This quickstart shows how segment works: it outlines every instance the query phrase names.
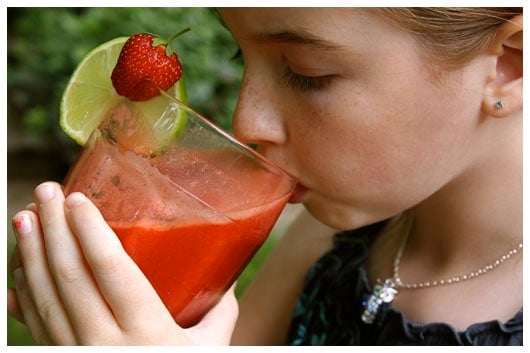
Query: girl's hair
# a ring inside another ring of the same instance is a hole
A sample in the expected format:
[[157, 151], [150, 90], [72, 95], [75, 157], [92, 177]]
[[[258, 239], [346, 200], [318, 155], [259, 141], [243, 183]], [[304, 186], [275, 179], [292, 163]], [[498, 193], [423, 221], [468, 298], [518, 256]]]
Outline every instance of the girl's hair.
[[377, 8], [377, 12], [406, 31], [412, 34], [423, 49], [428, 63], [440, 69], [451, 70], [461, 68], [472, 61], [475, 57], [486, 50], [495, 36], [496, 29], [502, 24], [523, 12], [523, 8], [482, 8], [476, 7], [468, 8], [462, 7], [452, 8], [448, 7], [436, 8], [421, 7], [419, 8]]

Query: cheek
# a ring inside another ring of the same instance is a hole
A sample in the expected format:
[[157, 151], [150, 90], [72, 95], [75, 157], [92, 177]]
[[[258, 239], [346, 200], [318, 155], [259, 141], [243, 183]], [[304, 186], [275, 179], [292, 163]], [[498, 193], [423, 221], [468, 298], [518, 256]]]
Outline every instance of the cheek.
[[[311, 123], [299, 124], [296, 128], [302, 133], [296, 141], [296, 151], [301, 168], [310, 177], [314, 187], [331, 198], [342, 199], [346, 202], [361, 204], [365, 207], [392, 212], [399, 211], [426, 197], [442, 185], [459, 165], [454, 162], [462, 159], [462, 150], [457, 146], [462, 145], [465, 139], [466, 122], [458, 116], [458, 109], [441, 109], [452, 100], [445, 100], [435, 93], [420, 89], [405, 93], [379, 94], [377, 101], [358, 99], [320, 109], [312, 109], [306, 116], [311, 116]], [[431, 104], [421, 103], [435, 98], [439, 101]], [[380, 101], [388, 103], [383, 106]]]
[[298, 132], [291, 136], [294, 149], [299, 167], [303, 174], [301, 178], [309, 178], [308, 182], [328, 193], [344, 193], [345, 188], [352, 189], [353, 185], [373, 185], [381, 176], [378, 170], [378, 166], [385, 163], [384, 145], [376, 143], [382, 137], [374, 127], [367, 125], [363, 126], [359, 121], [353, 121], [351, 116], [337, 112], [335, 108], [309, 110], [306, 114], [310, 121], [301, 121], [293, 130]]

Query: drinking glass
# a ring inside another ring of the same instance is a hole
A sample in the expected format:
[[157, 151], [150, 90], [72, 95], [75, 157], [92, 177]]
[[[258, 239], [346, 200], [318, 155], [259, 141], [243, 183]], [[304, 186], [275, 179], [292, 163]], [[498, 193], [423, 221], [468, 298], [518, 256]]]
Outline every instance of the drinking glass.
[[119, 238], [127, 252], [142, 270], [178, 324], [186, 328], [196, 323], [220, 298], [233, 283], [268, 236], [294, 188], [295, 180], [284, 171], [176, 99], [163, 92], [160, 96], [146, 102], [133, 102], [121, 97], [97, 112], [102, 121], [86, 143], [63, 183], [66, 194], [76, 191], [82, 192], [94, 202]]

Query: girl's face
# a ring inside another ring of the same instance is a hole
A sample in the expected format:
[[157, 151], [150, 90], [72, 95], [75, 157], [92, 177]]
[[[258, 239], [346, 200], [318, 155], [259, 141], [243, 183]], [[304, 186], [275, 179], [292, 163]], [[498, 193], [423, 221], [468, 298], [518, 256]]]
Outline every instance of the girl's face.
[[417, 43], [404, 32], [369, 10], [329, 8], [266, 9], [250, 8], [246, 9], [222, 9], [220, 13], [226, 25], [232, 33], [242, 52], [245, 68], [240, 97], [234, 117], [234, 132], [241, 140], [259, 145], [259, 151], [300, 179], [300, 184], [291, 201], [302, 202], [312, 214], [323, 222], [340, 229], [353, 228], [390, 217], [424, 200], [456, 177], [471, 161], [471, 133], [479, 121], [482, 83], [479, 63], [468, 66], [463, 70], [438, 77], [436, 81], [426, 67]]

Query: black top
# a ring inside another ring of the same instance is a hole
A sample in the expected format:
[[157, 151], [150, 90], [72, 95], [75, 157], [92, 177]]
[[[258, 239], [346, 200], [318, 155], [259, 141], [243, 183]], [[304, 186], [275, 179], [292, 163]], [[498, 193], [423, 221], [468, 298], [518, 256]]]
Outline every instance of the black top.
[[522, 309], [508, 322], [490, 321], [473, 324], [464, 331], [460, 331], [445, 323], [434, 323], [424, 324], [408, 321], [405, 315], [384, 302], [373, 324], [365, 324], [361, 319], [363, 309], [363, 302], [372, 289], [368, 282], [365, 267], [369, 246], [384, 224], [383, 222], [359, 229], [335, 234], [334, 248], [320, 258], [309, 270], [303, 291], [298, 300], [288, 336], [287, 343], [291, 345], [523, 345], [523, 314]]

